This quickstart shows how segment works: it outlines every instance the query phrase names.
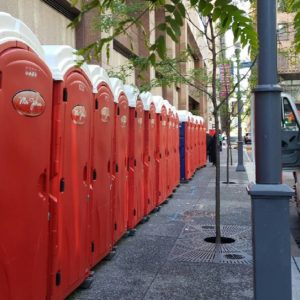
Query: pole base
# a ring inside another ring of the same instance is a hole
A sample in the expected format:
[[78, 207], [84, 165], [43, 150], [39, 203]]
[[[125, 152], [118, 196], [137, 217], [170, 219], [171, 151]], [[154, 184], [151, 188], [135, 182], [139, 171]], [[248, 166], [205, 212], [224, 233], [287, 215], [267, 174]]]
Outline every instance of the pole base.
[[273, 299], [271, 300], [291, 299], [291, 262], [290, 241], [289, 218], [289, 201], [293, 194], [293, 190], [285, 184], [249, 184], [248, 191], [251, 197], [252, 209], [252, 230], [254, 262], [254, 292], [256, 300]]
[[236, 172], [245, 172], [246, 170], [244, 166], [245, 165], [238, 165], [236, 168]]

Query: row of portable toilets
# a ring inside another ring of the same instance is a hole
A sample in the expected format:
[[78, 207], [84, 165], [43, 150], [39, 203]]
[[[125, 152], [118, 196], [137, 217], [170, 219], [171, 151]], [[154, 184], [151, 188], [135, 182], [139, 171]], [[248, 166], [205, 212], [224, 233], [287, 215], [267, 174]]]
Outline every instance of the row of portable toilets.
[[169, 198], [181, 181], [188, 181], [197, 169], [206, 164], [206, 131], [201, 117], [192, 116], [188, 111], [178, 111], [161, 97], [145, 93], [139, 94], [137, 88], [123, 84], [120, 80], [108, 77], [104, 69], [98, 66], [83, 64], [80, 68], [76, 67], [77, 58], [70, 46], [41, 46], [38, 40], [25, 24], [6, 13], [0, 13], [0, 95], [1, 104], [0, 179], [0, 299], [19, 300], [63, 299], [88, 278], [91, 269], [112, 251], [113, 247], [125, 233], [130, 232], [154, 210]]

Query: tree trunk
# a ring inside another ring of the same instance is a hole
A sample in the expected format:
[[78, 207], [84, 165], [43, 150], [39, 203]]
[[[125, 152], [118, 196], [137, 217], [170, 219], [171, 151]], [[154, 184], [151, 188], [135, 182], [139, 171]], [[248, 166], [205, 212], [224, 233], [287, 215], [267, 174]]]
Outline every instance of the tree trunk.
[[208, 22], [211, 36], [210, 40], [211, 44], [212, 62], [212, 97], [211, 99], [213, 104], [214, 110], [213, 114], [214, 116], [216, 136], [215, 140], [216, 146], [215, 144], [216, 166], [216, 174], [215, 199], [216, 203], [215, 204], [215, 217], [216, 237], [216, 241], [215, 239], [216, 244], [221, 244], [221, 235], [220, 204], [220, 152], [218, 138], [219, 131], [220, 127], [219, 122], [219, 113], [217, 99], [217, 83], [216, 85], [217, 77], [217, 51], [216, 46], [217, 38], [214, 33], [214, 29], [212, 17], [208, 17]]
[[219, 128], [219, 118], [218, 112], [215, 112], [214, 115], [215, 120], [216, 140], [215, 138], [216, 146], [215, 148], [216, 152], [216, 178], [215, 176], [216, 182], [215, 192], [216, 202], [215, 213], [216, 239], [216, 244], [221, 244], [221, 215], [220, 217], [221, 212], [221, 208], [220, 189], [220, 145], [218, 140]]
[[230, 152], [230, 125], [229, 127], [227, 123], [226, 131], [227, 147], [227, 151], [226, 155], [227, 153], [226, 162], [226, 183], [229, 184], [229, 168]]

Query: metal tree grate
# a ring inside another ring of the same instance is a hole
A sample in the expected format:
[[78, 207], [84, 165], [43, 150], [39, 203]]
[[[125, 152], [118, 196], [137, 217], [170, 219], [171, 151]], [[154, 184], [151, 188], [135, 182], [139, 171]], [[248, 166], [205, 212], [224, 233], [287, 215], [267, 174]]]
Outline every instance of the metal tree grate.
[[215, 225], [209, 225], [189, 224], [184, 227], [182, 232], [175, 244], [168, 259], [169, 261], [188, 262], [206, 262], [217, 263], [240, 264], [252, 264], [252, 252], [251, 231], [251, 227], [247, 226], [225, 225], [221, 226], [221, 232], [223, 237], [228, 237], [234, 239], [236, 242], [219, 245], [204, 241], [205, 238], [215, 236]]

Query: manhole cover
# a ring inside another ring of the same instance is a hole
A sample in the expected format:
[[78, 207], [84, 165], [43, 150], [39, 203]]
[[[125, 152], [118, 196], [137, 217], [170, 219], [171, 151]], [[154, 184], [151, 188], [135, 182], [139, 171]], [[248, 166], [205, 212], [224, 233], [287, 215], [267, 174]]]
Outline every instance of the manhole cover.
[[205, 241], [205, 239], [215, 236], [215, 226], [211, 225], [188, 224], [184, 227], [182, 232], [175, 244], [168, 259], [172, 261], [201, 263], [202, 262], [238, 264], [252, 264], [252, 258], [251, 227], [245, 226], [225, 225], [221, 226], [221, 235], [224, 236], [235, 242], [229, 243], [217, 244]]

